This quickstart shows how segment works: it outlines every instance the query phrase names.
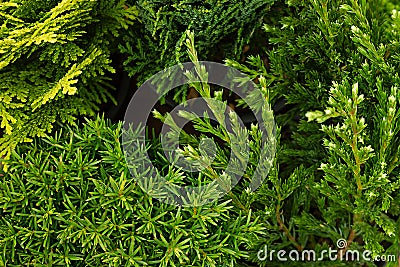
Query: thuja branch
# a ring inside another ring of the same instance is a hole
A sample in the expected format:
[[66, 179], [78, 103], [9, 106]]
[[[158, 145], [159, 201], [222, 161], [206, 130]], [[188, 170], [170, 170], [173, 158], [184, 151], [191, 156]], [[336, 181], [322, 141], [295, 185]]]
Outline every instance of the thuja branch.
[[[362, 193], [363, 187], [361, 179], [361, 166], [364, 162], [360, 158], [360, 152], [358, 147], [359, 135], [365, 126], [363, 117], [358, 121], [357, 114], [357, 108], [359, 103], [363, 101], [363, 96], [359, 97], [358, 94], [358, 85], [357, 83], [353, 85], [352, 92], [352, 106], [348, 114], [350, 120], [350, 124], [352, 132], [352, 137], [350, 145], [353, 155], [355, 162], [355, 168], [352, 167], [357, 186], [357, 193], [353, 196], [357, 199], [361, 197]], [[351, 244], [354, 240], [356, 236], [356, 232], [353, 227], [357, 224], [362, 223], [362, 217], [357, 213], [353, 213], [353, 226], [349, 234], [347, 241], [347, 246], [340, 251], [341, 258], [346, 251], [347, 251]]]
[[358, 137], [359, 132], [356, 114], [357, 114], [357, 96], [353, 97], [354, 104], [354, 108], [350, 111], [350, 115], [351, 127], [353, 135], [352, 141], [350, 145], [352, 150], [356, 165], [356, 168], [354, 169], [353, 170], [355, 177], [357, 185], [357, 193], [356, 198], [360, 197], [363, 187], [361, 181], [361, 166], [362, 164], [359, 157], [358, 141], [359, 135]]

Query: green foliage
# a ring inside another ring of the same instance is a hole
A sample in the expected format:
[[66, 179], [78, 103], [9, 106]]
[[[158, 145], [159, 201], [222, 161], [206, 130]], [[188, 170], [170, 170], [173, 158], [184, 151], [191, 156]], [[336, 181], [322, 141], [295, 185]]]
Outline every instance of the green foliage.
[[[259, 190], [257, 199], [262, 199], [258, 205], [265, 205], [268, 216], [261, 216], [261, 220], [269, 223], [277, 235], [267, 234], [260, 245], [269, 244], [269, 249], [294, 248], [299, 250], [310, 249], [320, 250], [323, 245], [336, 246], [336, 241], [341, 238], [346, 239], [349, 246], [344, 249], [372, 250], [373, 255], [386, 254], [398, 255], [400, 229], [399, 208], [399, 182], [400, 112], [398, 107], [400, 99], [398, 88], [400, 84], [398, 70], [400, 66], [399, 19], [398, 7], [389, 1], [326, 0], [308, 0], [304, 1], [287, 1], [287, 6], [281, 10], [281, 18], [279, 22], [271, 20], [264, 26], [270, 46], [267, 65], [258, 57], [249, 57], [246, 65], [227, 59], [227, 64], [248, 73], [251, 78], [263, 77], [271, 93], [272, 104], [283, 98], [288, 105], [285, 114], [277, 114], [277, 124], [282, 127], [280, 145], [275, 171], [268, 177], [272, 184]], [[263, 262], [261, 266], [270, 266], [268, 262]], [[283, 193], [283, 182], [288, 193]], [[398, 266], [393, 262], [387, 266]]]
[[0, 2], [0, 112], [1, 126], [4, 130], [0, 138], [0, 157], [4, 156], [8, 157], [18, 143], [29, 141], [36, 136], [43, 136], [51, 130], [55, 121], [61, 121], [65, 123], [73, 123], [76, 115], [94, 115], [98, 109], [98, 105], [110, 98], [110, 87], [106, 73], [115, 72], [111, 65], [111, 54], [121, 30], [131, 24], [135, 14], [135, 9], [126, 9], [123, 1], [83, 1], [79, 0], [41, 1], [16, 0]]
[[[32, 143], [19, 146], [8, 162], [10, 170], [0, 176], [0, 263], [7, 266], [19, 266], [23, 265], [46, 266], [60, 265], [65, 266], [235, 266], [236, 259], [248, 256], [244, 249], [262, 229], [249, 213], [237, 211], [229, 200], [223, 200], [201, 207], [176, 208], [153, 199], [143, 192], [130, 175], [119, 140], [122, 132], [122, 123], [113, 125], [101, 118], [87, 121], [82, 127], [64, 128], [51, 137], [37, 139]], [[153, 142], [155, 152], [160, 147]], [[171, 176], [180, 174], [170, 172]]]
[[[126, 163], [120, 142], [122, 124], [112, 125], [102, 119], [88, 120], [82, 127], [64, 128], [52, 137], [35, 138], [33, 143], [20, 145], [6, 162], [11, 169], [0, 177], [0, 265], [144, 266], [282, 266], [283, 262], [257, 259], [257, 254], [267, 246], [269, 250], [315, 250], [317, 255], [328, 248], [337, 249], [337, 241], [344, 238], [348, 245], [339, 252], [372, 250], [373, 255], [398, 255], [400, 239], [400, 164], [399, 77], [400, 56], [400, 6], [388, 0], [292, 0], [284, 2], [260, 1], [183, 1], [177, 2], [137, 1], [140, 26], [124, 37], [125, 45], [119, 48], [131, 56], [126, 60], [127, 70], [141, 82], [159, 70], [181, 61], [227, 57], [226, 64], [244, 72], [259, 85], [260, 92], [270, 106], [283, 101], [287, 103], [284, 113], [276, 113], [278, 150], [274, 161], [260, 163], [273, 166], [266, 180], [256, 192], [249, 190], [250, 181], [263, 157], [261, 131], [272, 132], [265, 124], [241, 128], [235, 115], [230, 115], [229, 120], [236, 135], [248, 139], [248, 152], [240, 151], [238, 139], [225, 130], [220, 107], [210, 100], [207, 104], [221, 125], [212, 124], [207, 113], [200, 119], [190, 112], [180, 112], [181, 117], [191, 120], [199, 136], [175, 129], [173, 117], [155, 110], [153, 115], [175, 130], [170, 133], [182, 142], [178, 153], [190, 162], [212, 166], [200, 172], [187, 174], [166, 160], [159, 139], [152, 140], [146, 148], [160, 171], [171, 183], [195, 185], [207, 183], [218, 178], [231, 178], [225, 171], [231, 152], [240, 156], [235, 168], [243, 168], [241, 157], [250, 159], [241, 181], [231, 192], [217, 202], [194, 208], [176, 208], [150, 198], [129, 174], [130, 162]], [[79, 5], [48, 20], [58, 9], [55, 3], [46, 0], [42, 5], [28, 4], [0, 3], [3, 26], [0, 31], [1, 36], [20, 36], [0, 40], [3, 71], [0, 75], [6, 84], [0, 110], [7, 137], [21, 133], [22, 138], [45, 134], [44, 129], [32, 135], [25, 134], [23, 127], [31, 128], [52, 114], [51, 125], [58, 116], [68, 121], [71, 114], [93, 114], [97, 100], [105, 95], [103, 74], [96, 68], [106, 71], [113, 37], [132, 15], [134, 9], [126, 11], [120, 3], [106, 22], [90, 20], [103, 13], [88, 12], [97, 2], [62, 1], [59, 5]], [[248, 43], [262, 17], [268, 44], [265, 54], [249, 56], [246, 62], [238, 62], [243, 44]], [[326, 256], [323, 262], [284, 262], [284, 266], [373, 266], [372, 262], [329, 261]], [[222, 91], [205, 83], [191, 83], [191, 87], [202, 97], [223, 101]], [[201, 146], [202, 140], [211, 137], [218, 140], [213, 160]], [[196, 64], [195, 71], [203, 81], [207, 81], [207, 73]], [[57, 16], [67, 16], [62, 29], [57, 26]], [[185, 99], [184, 92], [177, 90], [175, 100]], [[271, 108], [267, 105], [262, 116], [271, 116]], [[53, 68], [54, 55], [63, 68]], [[194, 30], [196, 37], [196, 50], [193, 36], [187, 29]], [[98, 37], [81, 39], [80, 34]], [[108, 27], [91, 27], [105, 22]], [[104, 4], [104, 11], [115, 6]], [[181, 52], [186, 45], [189, 54]], [[136, 173], [145, 178], [148, 173]], [[244, 101], [239, 100], [239, 105], [245, 107]], [[398, 266], [394, 261], [387, 266]], [[26, 10], [35, 10], [30, 16]], [[76, 53], [67, 53], [70, 48]]]
[[[186, 31], [190, 30], [196, 33], [197, 49], [201, 56], [200, 60], [221, 61], [226, 57], [237, 59], [241, 58], [243, 46], [249, 43], [261, 26], [263, 17], [274, 0], [248, 0], [242, 1], [220, 0], [209, 0], [205, 1], [193, 0], [174, 0], [162, 1], [152, 0], [148, 1], [140, 0], [133, 2], [139, 10], [140, 27], [133, 29], [127, 37], [126, 45], [121, 46], [121, 51], [127, 53], [126, 69], [132, 77], [137, 74], [139, 85], [158, 72], [166, 68], [189, 60], [185, 50], [184, 42], [186, 38]], [[186, 90], [176, 90], [174, 97], [177, 102], [181, 102], [188, 95]]]

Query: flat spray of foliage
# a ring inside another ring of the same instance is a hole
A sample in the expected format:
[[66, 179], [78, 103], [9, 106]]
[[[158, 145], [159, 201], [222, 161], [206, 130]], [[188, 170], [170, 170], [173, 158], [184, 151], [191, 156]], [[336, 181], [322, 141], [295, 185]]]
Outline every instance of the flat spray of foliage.
[[[227, 57], [237, 59], [241, 58], [243, 46], [249, 43], [255, 32], [261, 28], [263, 16], [275, 0], [167, 0], [163, 1], [153, 0], [138, 0], [133, 2], [138, 7], [139, 14], [137, 27], [133, 28], [125, 38], [126, 44], [120, 46], [122, 52], [128, 56], [125, 62], [127, 70], [131, 76], [136, 75], [140, 84], [159, 71], [189, 59], [185, 51], [186, 30], [190, 30], [196, 33], [197, 49], [201, 56], [201, 60], [220, 61]], [[175, 90], [174, 99], [179, 102], [186, 98], [187, 90]]]
[[109, 93], [110, 87], [104, 73], [113, 72], [110, 55], [121, 30], [129, 25], [134, 16], [134, 9], [130, 9], [124, 6], [124, 1], [112, 1], [82, 0], [42, 1], [15, 0], [0, 2], [0, 132], [0, 157], [4, 156], [8, 157], [17, 144], [21, 142], [31, 141], [31, 137], [42, 136], [51, 131], [55, 121], [61, 121], [65, 123], [73, 123], [76, 115], [94, 115], [100, 104], [111, 98]]

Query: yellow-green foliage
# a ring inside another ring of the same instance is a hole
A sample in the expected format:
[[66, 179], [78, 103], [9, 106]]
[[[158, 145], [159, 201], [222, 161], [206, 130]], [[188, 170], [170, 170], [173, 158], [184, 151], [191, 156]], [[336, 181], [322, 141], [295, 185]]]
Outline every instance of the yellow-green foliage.
[[98, 109], [99, 104], [111, 98], [108, 90], [112, 87], [106, 82], [110, 79], [105, 74], [115, 72], [110, 64], [112, 48], [116, 46], [116, 39], [122, 30], [132, 23], [136, 13], [135, 9], [126, 7], [124, 0], [52, 0], [44, 1], [22, 0], [0, 2], [0, 136], [0, 157], [8, 157], [18, 143], [29, 141], [35, 136], [43, 136], [52, 129], [53, 123], [57, 120], [64, 122], [73, 123], [75, 115], [93, 115]]

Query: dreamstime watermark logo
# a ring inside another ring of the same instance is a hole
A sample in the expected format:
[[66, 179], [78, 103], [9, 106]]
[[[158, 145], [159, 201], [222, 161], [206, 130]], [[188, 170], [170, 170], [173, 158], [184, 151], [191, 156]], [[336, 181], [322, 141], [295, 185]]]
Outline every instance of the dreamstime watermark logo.
[[[248, 132], [239, 116], [219, 97], [200, 97], [188, 100], [175, 108], [166, 116], [161, 132], [162, 149], [171, 166], [181, 172], [196, 173], [208, 170], [218, 151], [214, 139], [205, 137], [200, 140], [198, 150], [194, 151], [189, 149], [189, 153], [196, 154], [197, 160], [183, 156], [180, 144], [181, 132], [184, 126], [190, 121], [206, 118], [218, 123], [218, 127], [223, 128], [225, 141], [229, 140], [230, 146], [230, 157], [223, 172], [211, 182], [197, 186], [185, 185], [173, 182], [174, 179], [166, 179], [152, 162], [148, 154], [148, 144], [146, 144], [146, 131], [144, 127], [156, 104], [160, 99], [173, 89], [186, 84], [203, 83], [212, 84], [226, 89], [240, 97], [253, 113], [261, 135], [261, 144], [257, 166], [251, 179], [249, 190], [254, 191], [259, 187], [267, 175], [275, 157], [276, 143], [276, 130], [272, 111], [264, 96], [255, 84], [244, 74], [233, 68], [214, 62], [195, 62], [177, 65], [164, 70], [158, 73], [145, 82], [134, 95], [129, 104], [124, 119], [124, 130], [122, 136], [124, 154], [133, 178], [147, 194], [165, 203], [180, 206], [200, 206], [218, 199], [230, 191], [239, 181], [246, 170], [249, 161], [250, 149], [250, 140]], [[210, 133], [214, 134], [211, 128]]]
[[271, 250], [269, 251], [267, 246], [264, 246], [264, 249], [259, 250], [257, 254], [258, 260], [263, 261], [298, 261], [353, 261], [357, 262], [361, 261], [366, 262], [373, 261], [377, 261], [396, 262], [396, 255], [378, 255], [373, 257], [371, 251], [369, 250], [360, 251], [347, 249], [347, 241], [344, 239], [338, 239], [336, 243], [337, 249], [334, 249], [330, 247], [317, 253], [315, 250], [304, 250], [300, 251], [296, 250], [292, 250], [288, 251], [284, 250]]

